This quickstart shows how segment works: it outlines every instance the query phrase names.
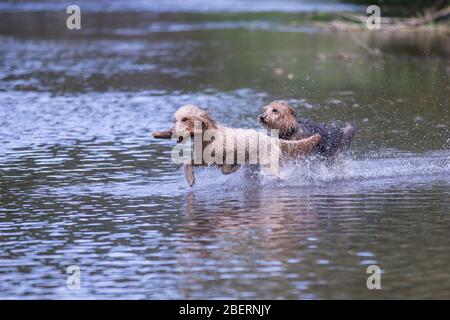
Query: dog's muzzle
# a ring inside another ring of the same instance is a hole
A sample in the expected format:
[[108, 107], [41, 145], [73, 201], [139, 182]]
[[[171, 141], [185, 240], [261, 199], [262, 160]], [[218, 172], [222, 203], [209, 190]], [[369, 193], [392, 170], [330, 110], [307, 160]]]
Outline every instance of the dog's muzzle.
[[266, 115], [262, 114], [260, 115], [259, 116], [259, 121], [262, 123], [266, 123]]

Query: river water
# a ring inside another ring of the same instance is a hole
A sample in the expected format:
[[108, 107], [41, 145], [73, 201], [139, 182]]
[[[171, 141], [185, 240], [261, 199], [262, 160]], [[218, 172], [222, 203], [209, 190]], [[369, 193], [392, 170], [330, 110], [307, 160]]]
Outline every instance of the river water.
[[[0, 298], [42, 298], [213, 299], [450, 298], [450, 116], [449, 112], [450, 36], [436, 33], [334, 32], [317, 26], [309, 12], [358, 11], [362, 8], [330, 2], [276, 1], [156, 1], [78, 1], [82, 11], [82, 30], [67, 30], [65, 26], [67, 1], [0, 2]], [[198, 170], [196, 186], [190, 188], [185, 181], [182, 169], [169, 161], [173, 142], [154, 140], [150, 132], [170, 127], [174, 110], [188, 102], [210, 109], [217, 120], [227, 126], [260, 128], [256, 120], [262, 106], [276, 98], [290, 101], [300, 115], [322, 121], [354, 122], [358, 130], [349, 155], [338, 169], [305, 165], [285, 168], [283, 182], [250, 179], [241, 172], [225, 177], [212, 168]], [[381, 270], [381, 290], [369, 290], [366, 285], [368, 265], [377, 265]], [[69, 266], [80, 267], [80, 289], [66, 286]], [[366, 47], [381, 51], [381, 55], [370, 54]]]

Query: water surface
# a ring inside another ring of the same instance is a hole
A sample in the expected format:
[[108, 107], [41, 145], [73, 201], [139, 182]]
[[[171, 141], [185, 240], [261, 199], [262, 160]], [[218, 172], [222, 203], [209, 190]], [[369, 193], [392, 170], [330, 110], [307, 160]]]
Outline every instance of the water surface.
[[[82, 2], [82, 31], [65, 30], [65, 1], [0, 3], [0, 251], [0, 298], [90, 298], [165, 299], [170, 298], [292, 299], [359, 298], [450, 298], [450, 160], [449, 107], [450, 43], [448, 35], [430, 33], [406, 34], [328, 32], [310, 22], [308, 11], [356, 10], [360, 8], [338, 4], [287, 1], [249, 2], [208, 1], [208, 6], [180, 0], [161, 6], [159, 1], [130, 1]], [[301, 115], [323, 121], [353, 121], [359, 130], [350, 153], [339, 168], [312, 167], [307, 165], [286, 168], [284, 182], [248, 178], [242, 171], [228, 177], [211, 168], [199, 170], [195, 187], [189, 189], [180, 168], [169, 161], [173, 142], [152, 140], [151, 131], [169, 128], [174, 110], [189, 102], [211, 109], [217, 121], [230, 126], [259, 128], [256, 118], [262, 105], [279, 98], [287, 99]], [[367, 266], [376, 264], [382, 269], [382, 290], [367, 290]], [[81, 267], [81, 289], [66, 289], [66, 268], [72, 264]], [[382, 57], [371, 56], [360, 42], [382, 51]]]

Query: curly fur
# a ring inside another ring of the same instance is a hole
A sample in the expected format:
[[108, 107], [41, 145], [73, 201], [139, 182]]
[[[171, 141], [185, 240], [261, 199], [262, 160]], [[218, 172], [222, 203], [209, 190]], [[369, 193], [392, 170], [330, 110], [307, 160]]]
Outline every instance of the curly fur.
[[[274, 138], [255, 130], [247, 129], [228, 128], [220, 125], [213, 119], [209, 113], [193, 105], [185, 105], [176, 111], [174, 117], [174, 124], [172, 128], [165, 132], [157, 132], [153, 133], [154, 137], [159, 138], [166, 138], [172, 135], [179, 137], [202, 135], [200, 153], [196, 153], [194, 140], [194, 160], [184, 164], [184, 170], [188, 183], [192, 186], [195, 181], [193, 166], [204, 165], [215, 165], [222, 169], [223, 174], [232, 173], [236, 171], [241, 163], [236, 162], [230, 163], [228, 161], [230, 157], [235, 162], [238, 158], [238, 148], [244, 146], [245, 159], [246, 163], [252, 159], [260, 166], [264, 173], [275, 176], [279, 176], [279, 163], [287, 160], [291, 158], [306, 157], [310, 154], [321, 138], [319, 134], [297, 141], [287, 141]], [[213, 162], [206, 162], [203, 156], [203, 151], [208, 148], [218, 154], [220, 151], [222, 156], [215, 157]], [[214, 137], [214, 139], [205, 139], [206, 135]], [[177, 139], [180, 143], [185, 139]], [[252, 141], [257, 143], [246, 143]]]
[[333, 124], [324, 124], [315, 122], [309, 119], [305, 119], [297, 118], [295, 110], [283, 101], [274, 101], [263, 107], [263, 112], [260, 114], [259, 119], [263, 126], [269, 129], [278, 129], [280, 132], [280, 139], [291, 140], [297, 140], [304, 139], [315, 134], [319, 134], [322, 138], [320, 142], [315, 147], [313, 153], [317, 155], [320, 159], [331, 162], [340, 154], [348, 148], [354, 135], [355, 130], [352, 124], [348, 124], [344, 127], [340, 128]]

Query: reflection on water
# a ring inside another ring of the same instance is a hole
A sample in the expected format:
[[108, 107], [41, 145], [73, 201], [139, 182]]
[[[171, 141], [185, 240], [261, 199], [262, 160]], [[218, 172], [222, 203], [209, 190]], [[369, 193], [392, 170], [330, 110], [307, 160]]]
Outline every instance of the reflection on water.
[[[162, 12], [181, 13], [220, 13], [259, 12], [313, 12], [317, 11], [322, 12], [349, 11], [360, 9], [363, 6], [344, 4], [331, 0], [320, 1], [310, 0], [267, 0], [263, 1], [255, 0], [214, 0], [210, 1], [196, 0], [166, 0], [162, 1], [156, 0], [98, 0], [94, 1], [88, 0], [78, 0], [77, 3], [84, 11], [91, 12], [139, 12], [146, 11], [160, 13]], [[26, 1], [26, 0], [19, 4], [12, 2], [0, 3], [0, 10], [9, 11], [63, 11], [71, 2], [66, 0], [40, 0]]]
[[[71, 33], [60, 27], [64, 21], [51, 1], [0, 4], [0, 113], [0, 298], [428, 298], [450, 298], [449, 253], [450, 212], [449, 57], [448, 37], [437, 34], [403, 35], [357, 34], [361, 40], [384, 52], [380, 60], [372, 57], [347, 34], [328, 34], [290, 13], [266, 14], [260, 5], [249, 14], [235, 8], [226, 16], [219, 14], [225, 2], [211, 1], [210, 7], [193, 13], [186, 0], [167, 10], [155, 10], [155, 2], [119, 1], [107, 13], [95, 9], [100, 3], [86, 4], [82, 32]], [[332, 169], [308, 164], [284, 169], [285, 180], [280, 182], [250, 178], [241, 172], [225, 177], [213, 168], [199, 170], [196, 187], [188, 188], [180, 168], [170, 163], [171, 141], [153, 141], [150, 132], [169, 127], [174, 110], [184, 103], [194, 103], [210, 109], [219, 121], [230, 126], [259, 128], [256, 119], [260, 106], [275, 98], [286, 98], [302, 115], [322, 120], [353, 121], [359, 130], [351, 152], [341, 166]], [[366, 289], [366, 267], [375, 263], [383, 269], [381, 292]], [[67, 265], [81, 266], [81, 289], [73, 292], [65, 288]], [[299, 2], [285, 1], [282, 6], [300, 6]]]

